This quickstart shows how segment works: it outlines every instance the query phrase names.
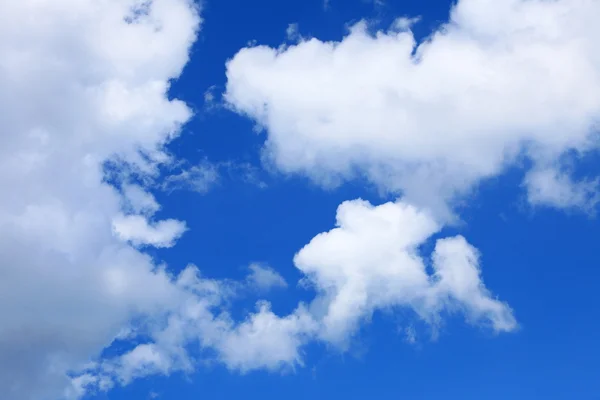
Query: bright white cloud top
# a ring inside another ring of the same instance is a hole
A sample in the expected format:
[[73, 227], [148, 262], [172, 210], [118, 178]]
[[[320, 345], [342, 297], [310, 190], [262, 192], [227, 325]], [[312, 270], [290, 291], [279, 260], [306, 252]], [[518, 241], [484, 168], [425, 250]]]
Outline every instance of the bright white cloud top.
[[[533, 162], [532, 177], [526, 181], [530, 188], [532, 202], [564, 207], [585, 206], [590, 199], [584, 192], [597, 189], [595, 184], [584, 186], [563, 176], [561, 158], [571, 151], [582, 153], [597, 148], [596, 133], [600, 116], [600, 62], [598, 40], [600, 29], [595, 17], [600, 14], [600, 3], [593, 0], [528, 1], [516, 0], [461, 0], [452, 11], [450, 21], [417, 47], [406, 18], [386, 32], [368, 34], [365, 23], [356, 24], [341, 42], [323, 42], [317, 39], [303, 40], [296, 45], [278, 49], [261, 46], [243, 49], [228, 63], [226, 100], [238, 111], [254, 119], [268, 134], [266, 153], [281, 170], [290, 173], [304, 173], [320, 183], [331, 184], [357, 176], [365, 176], [383, 189], [402, 194], [408, 201], [432, 208], [438, 216], [449, 217], [453, 200], [467, 193], [481, 180], [498, 174], [525, 156]], [[552, 189], [559, 184], [561, 195]]]
[[420, 318], [433, 324], [440, 320], [440, 312], [458, 305], [473, 322], [483, 321], [491, 324], [494, 329], [500, 331], [510, 331], [517, 326], [511, 311], [505, 304], [491, 298], [480, 279], [477, 251], [461, 236], [439, 240], [432, 255], [434, 274], [428, 276], [425, 263], [418, 251], [419, 246], [442, 228], [429, 214], [401, 202], [385, 204], [375, 207], [364, 201], [357, 200], [344, 203], [337, 210], [337, 228], [317, 236], [296, 255], [295, 262], [297, 266], [315, 286], [320, 296], [315, 301], [316, 313], [322, 321], [322, 337], [326, 340], [343, 345], [358, 327], [361, 321], [371, 316], [375, 310], [399, 307], [413, 309]]
[[[595, 199], [595, 181], [575, 182], [563, 168], [562, 157], [571, 150], [582, 153], [594, 149], [593, 130], [600, 114], [599, 2], [591, 0], [530, 1], [504, 0], [460, 0], [449, 24], [416, 50], [406, 21], [395, 25], [404, 29], [369, 35], [361, 23], [340, 43], [324, 43], [314, 38], [281, 50], [264, 47], [243, 48], [228, 65], [227, 101], [267, 130], [267, 153], [284, 172], [303, 173], [327, 185], [362, 174], [381, 187], [404, 196], [401, 200], [376, 206], [357, 199], [339, 205], [336, 227], [313, 238], [293, 259], [317, 294], [314, 300], [285, 316], [275, 315], [267, 302], [258, 302], [256, 312], [236, 322], [227, 311], [228, 303], [245, 284], [264, 289], [288, 285], [276, 271], [256, 264], [242, 283], [205, 279], [193, 265], [174, 277], [142, 250], [144, 246], [171, 247], [187, 228], [184, 221], [152, 219], [161, 206], [143, 186], [121, 173], [117, 189], [104, 181], [104, 162], [117, 159], [147, 179], [157, 173], [157, 165], [171, 161], [164, 148], [192, 115], [185, 103], [167, 98], [170, 79], [180, 76], [201, 23], [198, 8], [189, 0], [19, 0], [0, 0], [0, 188], [0, 294], [0, 393], [13, 400], [79, 399], [87, 390], [106, 390], [141, 376], [193, 370], [197, 364], [186, 346], [200, 344], [233, 371], [289, 368], [303, 363], [303, 345], [320, 340], [343, 349], [365, 320], [378, 310], [401, 307], [412, 310], [418, 318], [436, 327], [446, 313], [461, 311], [470, 323], [487, 325], [496, 331], [511, 331], [518, 325], [509, 306], [493, 296], [483, 284], [477, 251], [461, 236], [437, 240], [433, 254], [420, 255], [420, 246], [440, 231], [452, 213], [452, 201], [524, 155], [535, 163], [526, 181], [532, 202], [565, 207], [587, 207]], [[131, 350], [103, 360], [100, 353], [115, 340], [126, 340], [142, 333], [150, 339]]]

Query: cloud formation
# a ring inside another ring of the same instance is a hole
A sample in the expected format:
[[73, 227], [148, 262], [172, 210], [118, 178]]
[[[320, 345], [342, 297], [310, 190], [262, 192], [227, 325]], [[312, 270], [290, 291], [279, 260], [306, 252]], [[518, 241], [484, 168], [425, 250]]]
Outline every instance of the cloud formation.
[[273, 288], [283, 288], [287, 287], [287, 283], [283, 277], [275, 270], [267, 265], [256, 263], [254, 263], [249, 266], [250, 273], [247, 279], [250, 286], [261, 291], [267, 291]]
[[[162, 146], [174, 137], [192, 113], [183, 102], [166, 97], [170, 79], [177, 77], [188, 60], [188, 50], [201, 23], [196, 5], [187, 0], [155, 0], [151, 2], [106, 0], [7, 1], [1, 1], [0, 26], [0, 131], [0, 249], [0, 289], [4, 301], [0, 302], [0, 393], [11, 400], [44, 400], [80, 396], [87, 377], [78, 378], [71, 387], [71, 374], [96, 357], [135, 316], [159, 313], [178, 301], [178, 291], [170, 277], [147, 256], [113, 236], [113, 220], [126, 211], [124, 222], [136, 221], [150, 229], [146, 218], [160, 207], [140, 186], [124, 185], [121, 192], [104, 182], [104, 162], [115, 157], [141, 171], [152, 173], [158, 163], [168, 160]], [[158, 245], [170, 242], [166, 237], [141, 238], [148, 233], [166, 234], [171, 222], [156, 221], [157, 232], [129, 232], [128, 238]], [[117, 224], [122, 234], [124, 225]]]
[[441, 320], [442, 313], [458, 309], [462, 310], [471, 322], [489, 324], [495, 331], [510, 331], [516, 328], [516, 322], [509, 306], [491, 297], [481, 280], [477, 251], [461, 236], [437, 240], [434, 252], [431, 256], [432, 276], [427, 271], [427, 262], [419, 253], [420, 246], [441, 229], [442, 225], [435, 221], [429, 213], [402, 202], [391, 203], [375, 206], [361, 200], [344, 202], [338, 207], [336, 228], [318, 235], [295, 255], [295, 265], [306, 275], [317, 291], [318, 295], [313, 304], [313, 312], [322, 320], [321, 339], [344, 346], [359, 328], [361, 322], [370, 318], [376, 310], [399, 308], [411, 309], [421, 319], [433, 325]]
[[[600, 29], [594, 17], [600, 13], [600, 3], [593, 0], [459, 0], [452, 10], [450, 20], [418, 46], [406, 19], [402, 19], [389, 30], [370, 34], [364, 22], [356, 24], [341, 42], [324, 42], [314, 38], [294, 45], [275, 48], [256, 46], [240, 50], [227, 65], [227, 87], [224, 97], [233, 109], [251, 118], [268, 133], [265, 154], [284, 172], [303, 174], [324, 185], [334, 185], [355, 177], [365, 177], [386, 191], [402, 195], [409, 202], [432, 209], [439, 217], [452, 218], [455, 201], [465, 196], [482, 180], [500, 174], [507, 167], [525, 158], [532, 162], [536, 171], [551, 166], [559, 169], [559, 175], [567, 173], [561, 162], [566, 153], [584, 154], [597, 149], [597, 130], [600, 117], [600, 62], [598, 40]], [[566, 178], [561, 180], [561, 200], [556, 201], [556, 191], [534, 189], [551, 185], [552, 175], [536, 175], [524, 182], [533, 185], [533, 202], [562, 207], [587, 206], [580, 183]]]
[[185, 223], [177, 220], [169, 219], [160, 221], [156, 223], [150, 223], [146, 217], [142, 215], [129, 215], [127, 216], [121, 215], [113, 219], [113, 231], [116, 236], [123, 241], [130, 242], [136, 246], [142, 246], [147, 245], [159, 248], [168, 248], [174, 246], [176, 240], [182, 236], [186, 229]]
[[202, 194], [206, 193], [220, 181], [220, 175], [219, 166], [209, 162], [206, 160], [203, 161], [188, 168], [185, 168], [179, 173], [166, 176], [161, 186], [163, 190], [170, 192], [177, 190], [187, 189]]
[[[297, 253], [293, 261], [317, 295], [309, 304], [300, 303], [289, 315], [277, 316], [266, 301], [256, 302], [257, 310], [240, 321], [235, 321], [228, 312], [228, 302], [239, 293], [240, 285], [234, 282], [213, 280], [202, 277], [196, 266], [189, 266], [178, 277], [176, 286], [180, 291], [180, 301], [161, 318], [161, 322], [154, 322], [147, 334], [150, 340], [87, 371], [89, 385], [106, 382], [125, 384], [135, 377], [192, 370], [197, 361], [186, 349], [199, 347], [231, 370], [243, 373], [257, 368], [272, 371], [288, 370], [304, 365], [304, 346], [315, 341], [326, 343], [345, 351], [360, 328], [377, 311], [396, 309], [407, 311], [436, 330], [448, 314], [462, 313], [470, 324], [488, 326], [496, 332], [508, 332], [518, 328], [510, 306], [493, 297], [482, 281], [478, 253], [462, 236], [438, 239], [432, 254], [426, 258], [420, 254], [422, 245], [442, 228], [427, 212], [401, 202], [373, 206], [364, 200], [343, 202], [338, 208], [336, 227], [315, 237]], [[263, 266], [252, 265], [246, 281], [260, 285], [264, 289], [285, 283], [277, 273]], [[409, 334], [414, 338], [414, 328]]]
[[[408, 20], [399, 20], [394, 29], [371, 36], [361, 23], [339, 44], [310, 39], [278, 50], [260, 46], [241, 50], [228, 65], [227, 101], [267, 130], [266, 153], [282, 171], [305, 174], [328, 186], [361, 175], [388, 191], [404, 194], [402, 200], [377, 206], [361, 200], [344, 202], [338, 209], [335, 228], [316, 236], [295, 255], [294, 263], [316, 294], [310, 304], [299, 303], [289, 315], [275, 315], [268, 302], [258, 301], [256, 311], [237, 321], [227, 312], [241, 284], [204, 278], [193, 265], [174, 276], [136, 246], [172, 247], [186, 228], [184, 221], [152, 220], [161, 206], [141, 183], [130, 181], [124, 173], [114, 187], [105, 182], [106, 161], [118, 160], [141, 174], [155, 176], [159, 165], [172, 161], [164, 149], [192, 114], [183, 102], [167, 97], [170, 79], [179, 77], [200, 25], [199, 9], [191, 0], [58, 0], [50, 2], [4, 0], [0, 20], [0, 108], [0, 185], [4, 194], [0, 199], [0, 290], [4, 300], [0, 304], [0, 392], [13, 400], [77, 399], [89, 390], [104, 391], [142, 376], [193, 370], [198, 361], [189, 346], [198, 346], [233, 371], [289, 369], [304, 364], [304, 347], [315, 340], [345, 349], [364, 321], [380, 310], [403, 309], [436, 328], [447, 314], [462, 313], [470, 324], [485, 325], [500, 333], [518, 327], [510, 306], [494, 297], [483, 283], [477, 250], [461, 236], [438, 239], [432, 254], [422, 255], [422, 245], [438, 234], [452, 213], [452, 201], [470, 191], [481, 180], [497, 174], [520, 157], [529, 157], [535, 165], [525, 180], [531, 202], [566, 207], [595, 205], [595, 180], [577, 181], [564, 170], [560, 158], [568, 150], [583, 153], [595, 148], [593, 132], [600, 107], [600, 59], [596, 39], [600, 31], [592, 16], [599, 14], [600, 6], [592, 0], [530, 1], [461, 0], [452, 13], [451, 22], [416, 49]], [[218, 172], [199, 165], [167, 178], [165, 188], [191, 187], [202, 192], [218, 179]], [[263, 289], [287, 285], [280, 275], [268, 267], [253, 265], [246, 280]], [[251, 165], [230, 166], [246, 180], [264, 186]], [[114, 343], [126, 342], [131, 347], [111, 357], [101, 357], [103, 349]], [[145, 342], [135, 345], [127, 340], [144, 337]]]

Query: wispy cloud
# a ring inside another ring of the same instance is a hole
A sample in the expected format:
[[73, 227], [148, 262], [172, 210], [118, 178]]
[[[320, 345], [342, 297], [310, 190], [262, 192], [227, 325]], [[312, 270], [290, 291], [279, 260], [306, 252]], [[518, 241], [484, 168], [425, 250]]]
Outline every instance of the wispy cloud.
[[220, 177], [220, 173], [218, 164], [213, 164], [205, 160], [188, 168], [183, 169], [178, 173], [166, 176], [163, 180], [160, 186], [164, 191], [171, 192], [178, 190], [190, 190], [201, 194], [205, 194], [212, 188], [219, 183]]
[[283, 277], [276, 271], [272, 268], [265, 264], [258, 263], [254, 263], [249, 266], [250, 273], [247, 278], [248, 283], [250, 287], [258, 289], [260, 291], [267, 291], [276, 288], [283, 288], [287, 287], [287, 283]]
[[183, 166], [175, 173], [165, 176], [159, 186], [163, 190], [170, 193], [177, 190], [190, 190], [202, 194], [206, 194], [213, 188], [222, 183], [226, 180], [242, 182], [264, 190], [268, 185], [261, 176], [261, 169], [247, 162], [241, 162], [227, 161], [214, 163], [204, 160], [199, 163], [189, 167]]

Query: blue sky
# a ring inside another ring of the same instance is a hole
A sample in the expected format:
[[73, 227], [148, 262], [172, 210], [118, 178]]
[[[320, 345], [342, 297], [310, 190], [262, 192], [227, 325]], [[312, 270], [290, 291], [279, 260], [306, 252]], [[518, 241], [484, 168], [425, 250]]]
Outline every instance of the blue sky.
[[600, 63], [594, 14], [600, 6], [592, 0], [539, 0], [379, 1], [357, 0], [255, 1], [107, 0], [94, 8], [93, 1], [60, 0], [49, 6], [26, 0], [22, 6], [0, 1], [6, 12], [0, 28], [2, 132], [0, 181], [6, 193], [0, 205], [0, 272], [6, 277], [0, 286], [6, 327], [0, 333], [0, 390], [13, 400], [85, 400], [234, 398], [457, 399], [597, 399], [600, 395], [598, 300], [594, 290], [598, 277], [598, 122], [600, 118]]

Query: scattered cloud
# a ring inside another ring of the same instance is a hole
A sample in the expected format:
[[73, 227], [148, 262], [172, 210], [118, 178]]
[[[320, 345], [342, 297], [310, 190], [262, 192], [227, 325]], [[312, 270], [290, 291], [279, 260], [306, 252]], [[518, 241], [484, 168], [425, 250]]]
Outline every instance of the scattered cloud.
[[170, 192], [177, 190], [190, 190], [202, 194], [206, 193], [219, 182], [220, 178], [219, 166], [205, 160], [184, 170], [176, 174], [166, 176], [163, 181], [161, 186], [163, 190]]
[[575, 181], [566, 171], [553, 167], [539, 168], [529, 171], [525, 178], [524, 184], [527, 189], [528, 199], [531, 205], [540, 205], [563, 209], [571, 208], [585, 211], [594, 214], [597, 206], [600, 200], [600, 196], [598, 179]]
[[238, 163], [240, 162], [226, 162], [219, 165], [228, 172], [229, 176], [233, 179], [238, 179], [245, 183], [257, 187], [261, 189], [265, 189], [269, 186], [261, 176], [261, 169], [250, 163], [246, 162]]
[[131, 243], [136, 246], [142, 246], [146, 245], [161, 248], [168, 248], [174, 246], [176, 240], [180, 238], [187, 229], [185, 223], [181, 221], [170, 219], [159, 221], [155, 223], [150, 223], [146, 217], [139, 215], [123, 215], [116, 217], [113, 221], [113, 231], [118, 238]]
[[297, 23], [291, 23], [293, 24], [289, 24], [286, 30], [286, 37], [288, 41], [296, 41], [300, 39], [301, 39], [301, 37], [299, 33], [299, 27]]
[[221, 161], [223, 162], [212, 162], [204, 160], [199, 163], [190, 167], [183, 167], [176, 173], [165, 176], [159, 186], [162, 190], [170, 193], [177, 190], [188, 190], [203, 194], [207, 193], [222, 182], [224, 178], [228, 178], [234, 181], [239, 181], [263, 189], [268, 187], [267, 183], [261, 177], [261, 170], [257, 167], [247, 162]]
[[509, 306], [491, 297], [481, 281], [477, 253], [461, 236], [437, 240], [435, 250], [432, 255], [433, 276], [427, 273], [426, 263], [419, 254], [418, 248], [443, 227], [429, 213], [402, 202], [391, 203], [375, 206], [361, 200], [344, 202], [338, 207], [336, 228], [318, 235], [295, 256], [295, 264], [310, 280], [319, 294], [313, 305], [313, 311], [322, 321], [321, 337], [330, 342], [345, 347], [362, 322], [368, 320], [376, 310], [402, 307], [410, 309], [421, 319], [435, 326], [440, 319], [442, 311], [461, 309], [472, 323], [488, 323], [495, 331], [511, 331], [517, 326]]
[[244, 372], [254, 369], [281, 370], [302, 364], [301, 347], [316, 328], [316, 323], [302, 304], [290, 315], [280, 317], [271, 312], [269, 303], [263, 301], [257, 302], [257, 311], [243, 321], [235, 322], [223, 308], [230, 293], [228, 283], [202, 278], [195, 266], [189, 266], [176, 278], [176, 285], [179, 290], [179, 302], [161, 319], [165, 322], [154, 326], [146, 333], [150, 338], [149, 342], [140, 344], [125, 353], [91, 366], [81, 374], [90, 378], [86, 379], [88, 391], [101, 389], [94, 386], [97, 382], [104, 381], [124, 385], [136, 378], [155, 374], [167, 375], [175, 371], [191, 371], [197, 363], [186, 350], [192, 344], [198, 344], [204, 349], [209, 349], [216, 353], [217, 359], [232, 370]]
[[[505, 0], [460, 0], [452, 9], [450, 22], [441, 27], [422, 43], [416, 43], [408, 20], [399, 20], [395, 29], [370, 34], [364, 21], [356, 24], [341, 42], [326, 42], [316, 39], [304, 40], [294, 46], [279, 48], [253, 46], [240, 50], [227, 65], [227, 84], [224, 98], [232, 108], [256, 121], [268, 133], [264, 151], [267, 158], [284, 173], [306, 175], [320, 184], [332, 186], [356, 177], [364, 177], [389, 193], [400, 195], [407, 201], [430, 209], [445, 220], [453, 220], [456, 203], [472, 192], [481, 181], [502, 173], [507, 166], [528, 158], [535, 169], [552, 164], [567, 152], [579, 154], [597, 150], [595, 131], [600, 115], [600, 63], [598, 43], [600, 28], [592, 16], [600, 13], [600, 3], [586, 0], [541, 1]], [[554, 201], [555, 205], [574, 204], [570, 201]], [[587, 190], [574, 182], [580, 193]], [[529, 190], [534, 196], [540, 190]]]
[[[89, 382], [109, 381], [115, 384], [126, 384], [132, 379], [142, 376], [192, 370], [198, 361], [185, 350], [192, 345], [207, 350], [229, 369], [243, 373], [255, 369], [275, 371], [290, 370], [303, 365], [304, 346], [315, 341], [324, 342], [345, 350], [360, 327], [378, 310], [405, 309], [413, 312], [416, 318], [435, 328], [442, 324], [445, 315], [462, 313], [469, 323], [487, 326], [498, 332], [512, 331], [518, 326], [509, 306], [494, 298], [482, 282], [477, 251], [461, 236], [438, 239], [429, 260], [419, 254], [420, 246], [440, 230], [442, 225], [435, 221], [428, 212], [401, 202], [373, 206], [361, 199], [342, 203], [338, 208], [336, 227], [315, 237], [297, 253], [294, 263], [312, 285], [317, 296], [308, 304], [299, 303], [291, 314], [281, 316], [274, 313], [267, 301], [258, 301], [256, 311], [243, 320], [234, 321], [224, 306], [231, 295], [231, 289], [238, 290], [245, 286], [203, 278], [196, 266], [190, 265], [176, 278], [179, 300], [146, 334], [149, 339], [131, 350], [84, 372], [88, 376], [97, 377]], [[252, 264], [246, 282], [264, 289], [285, 285], [285, 281], [273, 270], [263, 265]], [[408, 341], [415, 342], [417, 333], [412, 326], [406, 333]], [[426, 272], [429, 262], [434, 273]]]
[[414, 25], [420, 22], [421, 18], [419, 17], [411, 17], [413, 18], [405, 17], [400, 17], [395, 20], [392, 25], [392, 31], [394, 30], [398, 32], [402, 32], [409, 31], [412, 27]]
[[204, 109], [208, 111], [212, 111], [220, 106], [220, 101], [217, 100], [219, 95], [216, 93], [217, 89], [216, 85], [211, 85], [204, 93]]
[[266, 265], [257, 263], [254, 263], [249, 266], [250, 273], [247, 279], [250, 286], [261, 291], [267, 291], [274, 288], [287, 288], [287, 283], [283, 277], [276, 271], [272, 268]]
[[[90, 391], [105, 391], [143, 376], [193, 370], [199, 361], [187, 348], [199, 347], [230, 369], [244, 373], [253, 369], [279, 371], [303, 365], [305, 345], [317, 341], [344, 349], [375, 312], [402, 309], [435, 329], [451, 314], [464, 316], [466, 322], [502, 333], [518, 329], [513, 311], [484, 285], [478, 251], [462, 236], [436, 239], [454, 212], [452, 202], [523, 156], [534, 162], [524, 181], [531, 204], [592, 208], [597, 204], [596, 180], [578, 181], [556, 161], [567, 151], [583, 153], [596, 149], [589, 136], [600, 115], [600, 76], [598, 2], [588, 0], [528, 1], [460, 0], [453, 10], [451, 23], [416, 48], [409, 21], [399, 21], [393, 30], [372, 35], [359, 23], [340, 44], [307, 39], [287, 48], [253, 47], [241, 50], [228, 65], [227, 102], [267, 130], [266, 155], [284, 172], [304, 174], [325, 185], [361, 176], [402, 198], [377, 206], [362, 200], [346, 201], [338, 207], [335, 227], [317, 235], [294, 256], [294, 263], [315, 295], [308, 304], [300, 302], [288, 315], [277, 315], [264, 300], [243, 320], [235, 320], [227, 310], [235, 291], [249, 283], [264, 290], [288, 285], [271, 267], [253, 264], [248, 279], [240, 284], [204, 278], [193, 264], [174, 277], [137, 246], [171, 247], [186, 229], [185, 221], [151, 219], [161, 207], [144, 185], [121, 178], [117, 189], [104, 181], [106, 162], [117, 158], [139, 175], [155, 177], [159, 166], [173, 162], [164, 149], [192, 115], [185, 103], [167, 96], [170, 81], [181, 73], [201, 23], [198, 7], [190, 0], [172, 0], [97, 2], [91, 0], [42, 2], [28, 0], [5, 3], [0, 20], [0, 88], [0, 129], [11, 134], [0, 135], [0, 186], [7, 195], [0, 197], [0, 290], [6, 300], [0, 303], [0, 393], [13, 400], [53, 398], [78, 399]], [[160, 187], [168, 191], [186, 189], [204, 193], [219, 181], [223, 168], [242, 172], [243, 180], [263, 185], [252, 165], [205, 162], [166, 177]], [[135, 338], [144, 342], [111, 357], [97, 357], [112, 342]], [[432, 254], [423, 254], [423, 245], [436, 237]], [[406, 330], [407, 341], [415, 341], [416, 330]]]
[[384, 0], [368, 0], [366, 1], [372, 2], [375, 7], [384, 7], [386, 5], [386, 1]]

